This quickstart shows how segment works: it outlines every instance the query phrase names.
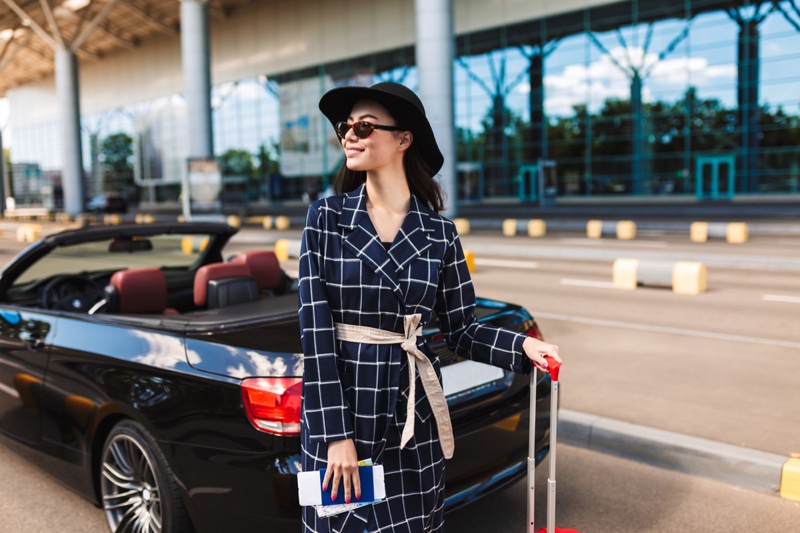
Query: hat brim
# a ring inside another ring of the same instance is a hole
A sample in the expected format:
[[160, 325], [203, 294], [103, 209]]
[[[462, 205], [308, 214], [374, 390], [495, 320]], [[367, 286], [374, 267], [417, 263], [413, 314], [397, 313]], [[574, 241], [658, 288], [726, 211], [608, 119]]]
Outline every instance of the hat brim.
[[324, 94], [319, 103], [319, 108], [333, 126], [340, 121], [347, 120], [354, 105], [361, 100], [372, 100], [384, 106], [400, 126], [412, 132], [421, 156], [434, 172], [438, 173], [443, 164], [444, 159], [436, 141], [432, 128], [426, 116], [414, 103], [399, 95], [386, 91], [370, 87], [351, 86], [335, 88]]

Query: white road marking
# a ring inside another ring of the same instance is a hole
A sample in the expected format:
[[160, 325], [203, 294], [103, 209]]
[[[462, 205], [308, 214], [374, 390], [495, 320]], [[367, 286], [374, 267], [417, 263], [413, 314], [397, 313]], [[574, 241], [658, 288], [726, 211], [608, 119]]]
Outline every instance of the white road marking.
[[561, 279], [560, 282], [563, 285], [585, 287], [611, 289], [615, 289], [613, 282], [592, 280], [568, 279]]
[[601, 239], [577, 238], [560, 238], [559, 241], [569, 244], [588, 245], [618, 245], [628, 247], [659, 248], [668, 246], [667, 241], [653, 241], [631, 240], [620, 240], [611, 238]]
[[16, 398], [19, 398], [19, 394], [17, 390], [10, 387], [4, 384], [0, 383], [0, 391], [4, 392], [7, 394]]
[[508, 268], [533, 269], [538, 268], [538, 263], [530, 261], [502, 260], [498, 259], [475, 258], [476, 266], [492, 266]]
[[668, 327], [602, 319], [542, 312], [534, 312], [534, 317], [540, 318], [609, 327], [659, 333], [663, 333], [734, 342], [740, 342], [763, 345], [800, 349], [800, 342], [728, 334], [681, 328]]
[[578, 238], [559, 238], [557, 241], [571, 244], [592, 245], [602, 245], [603, 241], [600, 239]]
[[800, 303], [800, 297], [795, 296], [773, 295], [766, 294], [762, 296], [762, 300], [765, 301], [779, 302], [794, 303]]

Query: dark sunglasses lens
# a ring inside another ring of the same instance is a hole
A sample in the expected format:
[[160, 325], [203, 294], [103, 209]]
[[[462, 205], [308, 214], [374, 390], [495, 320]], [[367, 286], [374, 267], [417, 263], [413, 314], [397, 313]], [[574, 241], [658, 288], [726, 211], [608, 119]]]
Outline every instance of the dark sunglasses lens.
[[351, 126], [346, 122], [338, 122], [335, 128], [339, 137], [344, 138], [347, 134]]
[[355, 133], [358, 138], [363, 139], [369, 136], [374, 130], [373, 124], [366, 122], [356, 122], [353, 127]]

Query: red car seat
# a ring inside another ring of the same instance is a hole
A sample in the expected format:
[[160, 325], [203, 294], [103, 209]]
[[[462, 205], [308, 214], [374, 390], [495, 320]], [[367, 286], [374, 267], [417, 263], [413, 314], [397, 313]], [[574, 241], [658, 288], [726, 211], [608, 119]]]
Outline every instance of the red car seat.
[[159, 268], [151, 267], [143, 267], [118, 271], [113, 274], [105, 291], [108, 312], [131, 314], [162, 314], [175, 315], [179, 314], [176, 310], [167, 306], [167, 290], [166, 281], [163, 273]]
[[260, 250], [242, 253], [237, 255], [232, 262], [243, 264], [247, 266], [251, 274], [255, 279], [259, 292], [263, 294], [280, 289], [282, 285], [282, 273], [280, 264], [274, 251], [268, 250]]
[[197, 306], [212, 309], [258, 300], [259, 296], [256, 281], [245, 263], [213, 263], [199, 268], [195, 277], [194, 286], [194, 302]]

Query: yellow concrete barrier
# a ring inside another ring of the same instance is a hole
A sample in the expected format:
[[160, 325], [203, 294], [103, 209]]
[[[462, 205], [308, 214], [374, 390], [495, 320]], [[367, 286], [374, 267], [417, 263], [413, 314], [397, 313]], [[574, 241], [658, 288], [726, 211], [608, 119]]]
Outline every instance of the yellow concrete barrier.
[[289, 250], [288, 252], [289, 244], [289, 239], [280, 239], [276, 241], [274, 247], [274, 251], [278, 260], [283, 261], [289, 259]]
[[736, 222], [727, 223], [726, 234], [726, 242], [734, 244], [742, 244], [747, 242], [749, 237], [748, 226], [746, 223]]
[[672, 288], [674, 293], [689, 295], [697, 295], [706, 292], [707, 288], [707, 270], [705, 264], [698, 262], [676, 262], [673, 268]]
[[602, 233], [603, 223], [601, 220], [589, 220], [587, 223], [587, 238], [598, 239], [602, 237]]
[[286, 216], [279, 216], [274, 219], [275, 229], [280, 230], [286, 230], [290, 228], [290, 219]]
[[181, 241], [181, 249], [184, 254], [190, 255], [204, 251], [209, 243], [209, 237], [193, 236], [184, 236]]
[[470, 223], [468, 219], [462, 218], [457, 218], [453, 221], [455, 225], [457, 233], [460, 235], [468, 235], [470, 232]]
[[60, 212], [55, 214], [55, 221], [59, 223], [67, 223], [72, 222], [72, 217], [68, 213]]
[[675, 294], [698, 295], [707, 291], [707, 268], [703, 263], [695, 262], [672, 262], [643, 260], [628, 258], [621, 258], [614, 261], [612, 269], [612, 280], [615, 288], [627, 290], [636, 290], [638, 286], [649, 286], [670, 287]]
[[785, 462], [782, 468], [780, 491], [780, 497], [795, 501], [800, 502], [800, 454], [793, 454], [793, 456]]
[[616, 233], [617, 239], [622, 240], [631, 240], [636, 238], [636, 225], [634, 221], [628, 220], [624, 220], [622, 221], [618, 221], [616, 227]]
[[273, 223], [273, 217], [271, 216], [264, 216], [262, 222], [263, 229], [268, 230], [272, 229]]
[[538, 219], [532, 219], [526, 222], [524, 220], [510, 219], [504, 219], [502, 226], [502, 232], [504, 236], [514, 236], [521, 232], [526, 231], [529, 237], [543, 237], [546, 233], [546, 224], [544, 220]]
[[226, 219], [227, 224], [235, 228], [240, 228], [242, 224], [242, 222], [241, 217], [240, 217], [236, 215], [229, 215]]
[[144, 214], [140, 213], [135, 215], [135, 223], [140, 224], [147, 224], [155, 222], [155, 217], [151, 214]]
[[591, 220], [587, 222], [587, 237], [594, 239], [602, 238], [604, 233], [608, 235], [614, 232], [618, 240], [628, 240], [635, 239], [636, 235], [636, 222], [629, 220], [624, 220], [615, 222], [598, 220]]
[[118, 214], [105, 214], [103, 217], [103, 223], [107, 225], [119, 225], [121, 222], [121, 216]]
[[505, 219], [502, 224], [502, 232], [504, 236], [511, 237], [516, 235], [517, 229], [517, 219]]
[[31, 243], [37, 241], [41, 236], [42, 229], [41, 226], [32, 224], [23, 224], [17, 228], [17, 242], [27, 242]]
[[91, 224], [95, 223], [96, 220], [94, 215], [89, 213], [80, 213], [74, 217], [74, 221], [79, 228], [85, 227]]
[[619, 289], [628, 290], [636, 290], [638, 282], [637, 279], [637, 274], [639, 259], [616, 259], [613, 264], [612, 271], [612, 278], [614, 287]]
[[733, 222], [729, 223], [715, 222], [711, 223], [705, 222], [693, 222], [690, 226], [690, 240], [693, 242], [707, 242], [710, 237], [725, 238], [726, 242], [734, 244], [742, 244], [747, 242], [749, 238], [748, 224], [741, 222]]
[[469, 250], [463, 249], [467, 266], [470, 273], [475, 273], [475, 258], [474, 253]]
[[531, 237], [542, 237], [546, 235], [546, 222], [541, 219], [531, 219], [528, 224], [528, 235]]
[[301, 249], [301, 240], [297, 239], [279, 239], [274, 246], [274, 251], [278, 260], [283, 261], [292, 258], [296, 259], [300, 257]]
[[707, 242], [708, 238], [708, 222], [693, 222], [690, 226], [690, 240], [693, 242]]

